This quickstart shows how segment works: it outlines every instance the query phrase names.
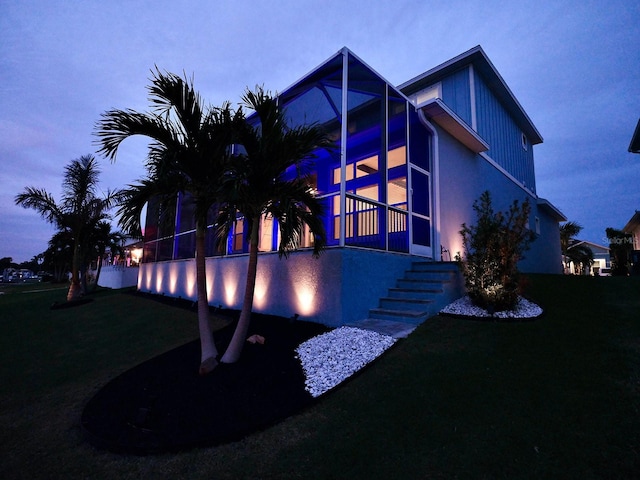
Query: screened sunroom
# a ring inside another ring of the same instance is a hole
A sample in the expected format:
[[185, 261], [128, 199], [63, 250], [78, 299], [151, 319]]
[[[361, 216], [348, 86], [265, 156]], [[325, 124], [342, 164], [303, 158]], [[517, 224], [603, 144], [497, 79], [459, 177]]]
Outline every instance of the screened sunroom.
[[[327, 246], [358, 247], [376, 250], [432, 256], [432, 233], [430, 163], [430, 134], [420, 120], [418, 113], [406, 97], [345, 48], [278, 96], [290, 126], [314, 123], [322, 125], [335, 141], [336, 148], [332, 151], [316, 151], [313, 186], [325, 203]], [[179, 198], [174, 231], [162, 232], [157, 220], [158, 212], [149, 209], [146, 226], [144, 259], [145, 263], [193, 258], [195, 250], [195, 227], [189, 198]], [[238, 218], [224, 251], [216, 250], [213, 232], [209, 229], [207, 257], [247, 253], [247, 229], [242, 218]], [[265, 216], [261, 221], [259, 248], [262, 252], [277, 251], [279, 237], [277, 221]], [[313, 236], [308, 234], [301, 240], [300, 248], [312, 246]]]

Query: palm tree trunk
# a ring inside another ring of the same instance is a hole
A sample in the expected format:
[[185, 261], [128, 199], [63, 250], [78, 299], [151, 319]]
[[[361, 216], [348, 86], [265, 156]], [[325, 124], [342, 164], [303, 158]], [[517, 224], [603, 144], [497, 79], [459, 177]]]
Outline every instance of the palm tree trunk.
[[200, 375], [205, 375], [213, 371], [218, 364], [217, 356], [218, 352], [215, 345], [210, 323], [209, 305], [207, 296], [206, 279], [205, 240], [206, 228], [199, 220], [196, 225], [196, 282], [197, 296], [198, 320], [201, 348], [201, 362], [199, 370]]
[[95, 292], [97, 290], [98, 282], [100, 277], [102, 266], [103, 256], [99, 254], [97, 262], [97, 271], [94, 284], [93, 285], [91, 289], [92, 292]]
[[258, 242], [259, 224], [260, 216], [253, 218], [250, 236], [249, 260], [243, 305], [238, 323], [228, 347], [221, 360], [224, 363], [234, 363], [239, 359], [246, 339], [250, 320], [255, 288], [257, 270], [258, 252]]
[[72, 262], [72, 273], [71, 282], [67, 296], [67, 301], [71, 301], [76, 300], [80, 297], [82, 288], [81, 287], [79, 277], [79, 268], [80, 270], [79, 261], [80, 263], [79, 245], [75, 241]]

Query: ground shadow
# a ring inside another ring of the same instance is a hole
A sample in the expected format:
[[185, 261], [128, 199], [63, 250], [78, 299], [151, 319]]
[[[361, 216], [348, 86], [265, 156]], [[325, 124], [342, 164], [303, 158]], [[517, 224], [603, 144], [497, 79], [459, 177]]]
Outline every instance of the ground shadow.
[[[115, 452], [145, 454], [184, 450], [197, 446], [210, 446], [240, 439], [251, 433], [269, 426], [297, 412], [314, 401], [312, 397], [305, 389], [305, 376], [299, 361], [295, 356], [296, 347], [307, 339], [328, 331], [327, 327], [318, 324], [253, 313], [249, 335], [258, 334], [265, 338], [265, 344], [246, 344], [241, 359], [233, 365], [221, 364], [212, 374], [202, 377], [198, 375], [199, 357], [199, 341], [191, 342], [152, 359], [122, 374], [105, 385], [87, 404], [82, 412], [81, 425], [88, 440], [95, 446]], [[235, 322], [216, 333], [216, 344], [222, 353], [228, 343], [235, 327]]]

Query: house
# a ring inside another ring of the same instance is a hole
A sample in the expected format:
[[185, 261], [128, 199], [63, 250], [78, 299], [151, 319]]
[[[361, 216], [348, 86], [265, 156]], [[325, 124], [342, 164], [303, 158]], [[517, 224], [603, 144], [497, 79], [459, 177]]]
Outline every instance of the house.
[[[371, 317], [388, 318], [419, 323], [461, 292], [453, 258], [462, 253], [461, 224], [476, 222], [472, 205], [485, 189], [491, 192], [495, 210], [506, 210], [514, 199], [531, 202], [530, 228], [537, 236], [520, 267], [522, 271], [562, 273], [559, 222], [567, 220], [551, 202], [536, 195], [533, 149], [543, 138], [482, 49], [478, 46], [398, 86], [392, 85], [346, 47], [279, 94], [279, 100], [291, 125], [318, 122], [335, 138], [337, 150], [317, 152], [313, 185], [326, 207], [327, 248], [317, 260], [306, 249], [314, 239], [309, 234], [300, 240], [300, 249], [284, 261], [277, 256], [278, 228], [272, 218], [264, 218], [260, 227], [260, 257], [253, 311], [301, 318], [336, 326]], [[138, 283], [140, 291], [195, 299], [194, 227], [188, 198], [179, 198], [174, 229], [164, 232], [153, 205], [148, 208], [145, 230], [144, 250]], [[215, 251], [213, 234], [208, 234], [207, 285], [210, 304], [240, 309], [248, 258], [245, 226], [241, 217], [228, 240], [224, 254]]]
[[590, 266], [582, 265], [576, 265], [571, 261], [565, 270], [566, 274], [592, 275], [596, 276], [603, 275], [608, 276], [611, 272], [611, 267], [610, 250], [608, 247], [591, 242], [582, 240], [573, 240], [567, 249], [569, 250], [580, 247], [586, 247], [592, 252], [593, 258], [593, 262]]

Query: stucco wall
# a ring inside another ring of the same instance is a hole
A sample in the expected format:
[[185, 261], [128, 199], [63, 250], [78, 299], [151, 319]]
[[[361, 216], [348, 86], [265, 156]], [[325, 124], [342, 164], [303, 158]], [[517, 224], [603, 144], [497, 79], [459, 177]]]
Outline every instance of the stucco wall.
[[139, 268], [137, 267], [128, 267], [109, 265], [101, 268], [100, 276], [98, 282], [99, 286], [110, 288], [117, 289], [135, 286], [137, 284]]
[[537, 206], [536, 199], [511, 180], [482, 156], [475, 154], [463, 146], [440, 128], [438, 128], [438, 136], [440, 163], [440, 208], [441, 244], [451, 252], [452, 260], [457, 252], [463, 253], [462, 240], [460, 233], [462, 222], [471, 225], [476, 224], [476, 215], [472, 208], [473, 204], [485, 190], [490, 190], [494, 211], [507, 210], [515, 198], [522, 202], [529, 198], [532, 208], [530, 219], [530, 228], [535, 229], [535, 217], [540, 218], [540, 234], [531, 245], [519, 267], [523, 272], [550, 273], [561, 273], [560, 245], [558, 223]]
[[[328, 248], [316, 259], [307, 251], [294, 252], [287, 258], [280, 259], [276, 253], [261, 254], [259, 258], [253, 311], [289, 317], [297, 313], [301, 319], [337, 326], [353, 321], [367, 318], [369, 309], [378, 306], [379, 301], [411, 265], [412, 256], [353, 248]], [[248, 260], [247, 254], [207, 259], [207, 285], [210, 304], [239, 310], [242, 306]], [[141, 291], [196, 300], [195, 279], [195, 259], [142, 264], [138, 286]]]

